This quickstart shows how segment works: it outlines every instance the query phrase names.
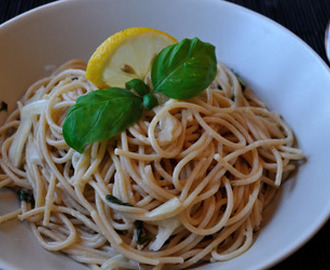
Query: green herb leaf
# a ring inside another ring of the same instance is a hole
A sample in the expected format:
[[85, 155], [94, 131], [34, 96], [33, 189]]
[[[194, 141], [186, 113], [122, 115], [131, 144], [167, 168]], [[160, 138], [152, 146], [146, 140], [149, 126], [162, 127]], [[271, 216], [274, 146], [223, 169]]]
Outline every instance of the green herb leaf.
[[149, 111], [153, 108], [158, 105], [158, 101], [156, 97], [155, 98], [154, 94], [150, 93], [151, 94], [147, 94], [143, 96], [143, 104], [145, 108]]
[[235, 75], [237, 79], [240, 84], [242, 91], [244, 91], [246, 87], [246, 83], [245, 82], [242, 78], [238, 73], [231, 69], [234, 74]]
[[21, 188], [23, 189], [21, 189], [17, 191], [17, 195], [20, 201], [23, 201], [34, 204], [34, 197], [32, 191], [33, 190], [28, 190]]
[[90, 143], [113, 137], [126, 129], [135, 123], [141, 118], [143, 106], [142, 99], [126, 89], [116, 88], [110, 88], [105, 90], [96, 90], [78, 98], [76, 104], [71, 107], [65, 120], [62, 129], [64, 138], [67, 144], [81, 153], [84, 151], [84, 147]]
[[156, 57], [153, 63], [151, 73], [151, 78], [155, 92], [161, 92], [168, 97], [178, 99], [189, 99], [195, 97], [206, 88], [207, 88], [214, 79], [217, 72], [217, 62], [215, 52], [215, 47], [211, 44], [202, 42], [197, 38], [192, 39], [185, 39], [178, 43], [167, 47], [160, 52]]
[[146, 243], [152, 239], [152, 236], [150, 234], [144, 235], [143, 234], [143, 222], [139, 220], [136, 220], [134, 223], [135, 229], [136, 227], [137, 239], [137, 243], [138, 245], [142, 245]]
[[142, 80], [138, 79], [133, 79], [127, 82], [126, 81], [125, 87], [128, 89], [132, 89], [136, 91], [140, 96], [143, 96], [149, 93], [150, 93], [150, 89], [148, 85], [143, 82]]
[[131, 204], [126, 202], [122, 202], [121, 200], [114, 196], [110, 194], [109, 194], [107, 195], [106, 196], [106, 200], [112, 203], [113, 203], [126, 206], [134, 206]]

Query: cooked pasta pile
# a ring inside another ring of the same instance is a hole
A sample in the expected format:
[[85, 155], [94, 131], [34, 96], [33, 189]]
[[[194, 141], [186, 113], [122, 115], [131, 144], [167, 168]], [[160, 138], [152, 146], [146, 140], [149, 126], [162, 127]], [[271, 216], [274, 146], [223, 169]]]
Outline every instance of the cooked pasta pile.
[[27, 220], [41, 246], [50, 251], [62, 251], [78, 261], [99, 269], [183, 269], [207, 262], [228, 260], [243, 253], [253, 244], [255, 232], [261, 228], [263, 210], [271, 200], [285, 178], [295, 169], [296, 161], [303, 158], [302, 151], [296, 148], [292, 131], [279, 115], [268, 110], [265, 104], [258, 99], [250, 89], [240, 83], [236, 75], [222, 64], [218, 64], [218, 74], [214, 82], [199, 96], [188, 101], [164, 100], [165, 103], [144, 114], [142, 119], [117, 137], [91, 144], [82, 155], [68, 147], [62, 136], [62, 125], [68, 110], [79, 96], [94, 90], [95, 86], [85, 78], [85, 63], [75, 60], [67, 63], [55, 71], [53, 75], [34, 83], [18, 103], [18, 109], [10, 115], [1, 130], [0, 188], [9, 187], [20, 192], [22, 200], [19, 209], [0, 218], [0, 223], [16, 217], [22, 221]]

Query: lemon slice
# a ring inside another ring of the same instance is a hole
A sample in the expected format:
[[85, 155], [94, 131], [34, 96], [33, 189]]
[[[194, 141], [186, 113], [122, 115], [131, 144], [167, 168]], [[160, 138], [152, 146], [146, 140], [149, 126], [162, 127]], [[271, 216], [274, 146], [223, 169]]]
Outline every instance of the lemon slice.
[[151, 68], [152, 62], [155, 56], [164, 48], [172, 44], [177, 43], [176, 39], [166, 33], [155, 29], [143, 27], [136, 27], [134, 28], [129, 28], [114, 34], [104, 41], [96, 50], [91, 57], [87, 65], [86, 77], [101, 89], [111, 87], [125, 87], [125, 83], [133, 78], [137, 78], [143, 80]]

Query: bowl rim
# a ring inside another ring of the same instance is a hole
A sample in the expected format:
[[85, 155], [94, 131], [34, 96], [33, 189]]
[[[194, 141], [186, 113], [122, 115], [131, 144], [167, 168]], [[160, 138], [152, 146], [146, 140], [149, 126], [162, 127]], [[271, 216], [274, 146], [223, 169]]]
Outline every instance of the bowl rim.
[[[295, 242], [288, 243], [286, 251], [276, 252], [275, 261], [273, 255], [271, 261], [269, 260], [267, 264], [263, 263], [259, 265], [262, 267], [270, 267], [275, 265], [284, 260], [290, 256], [303, 246], [318, 233], [321, 228], [325, 225], [330, 218], [330, 198], [328, 207], [319, 212], [318, 219], [311, 223], [309, 231], [302, 237], [298, 238], [297, 237]], [[300, 37], [282, 25], [266, 16], [242, 6], [231, 2], [214, 0], [191, 0], [197, 2], [205, 1], [212, 2], [219, 5], [226, 5], [232, 8], [240, 10], [241, 12], [248, 13], [248, 16], [255, 16], [264, 21], [264, 20], [283, 31], [288, 35], [289, 35], [302, 45], [303, 45], [305, 50], [309, 53], [318, 61], [320, 66], [328, 72], [330, 78], [330, 67], [323, 58], [317, 53]], [[18, 23], [40, 12], [43, 12], [53, 8], [64, 8], [62, 6], [76, 4], [82, 5], [90, 1], [86, 0], [59, 0], [57, 1], [51, 2], [34, 8], [12, 18], [0, 24], [0, 34], [3, 32], [8, 31]], [[0, 264], [4, 263], [0, 259]], [[179, 0], [183, 2], [188, 0]], [[163, 1], [161, 0], [153, 0], [156, 1]]]

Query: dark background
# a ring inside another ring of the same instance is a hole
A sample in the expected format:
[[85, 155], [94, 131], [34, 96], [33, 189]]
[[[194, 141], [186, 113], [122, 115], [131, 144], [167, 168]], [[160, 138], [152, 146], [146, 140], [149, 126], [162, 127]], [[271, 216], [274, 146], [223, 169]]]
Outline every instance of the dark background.
[[[330, 65], [326, 58], [324, 46], [324, 34], [327, 22], [330, 18], [330, 0], [229, 0], [229, 1], [248, 8], [266, 16], [279, 23], [293, 32], [303, 40], [321, 56], [328, 65]], [[330, 269], [330, 221], [328, 221], [322, 229], [304, 246], [281, 263], [272, 268], [272, 270], [286, 269], [297, 270], [305, 269], [316, 270], [323, 270]], [[54, 0], [0, 0], [0, 24], [19, 14], [27, 11], [35, 7], [56, 1]]]

